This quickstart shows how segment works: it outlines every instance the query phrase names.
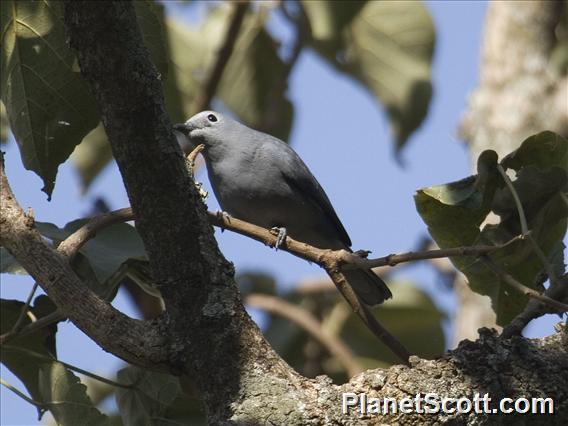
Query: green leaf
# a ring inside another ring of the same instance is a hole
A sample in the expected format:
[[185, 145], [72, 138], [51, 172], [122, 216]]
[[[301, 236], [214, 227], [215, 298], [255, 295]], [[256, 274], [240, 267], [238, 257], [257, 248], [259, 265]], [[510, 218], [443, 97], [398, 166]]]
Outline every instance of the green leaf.
[[460, 246], [473, 244], [479, 234], [479, 227], [491, 209], [491, 204], [496, 187], [497, 177], [496, 162], [497, 156], [494, 151], [485, 151], [478, 162], [478, 169], [481, 173], [456, 182], [418, 190], [415, 196], [415, 201], [418, 212], [428, 226], [428, 230], [439, 246], [443, 248]]
[[[125, 223], [120, 223], [108, 227], [99, 232], [81, 248], [80, 252], [88, 261], [99, 283], [105, 283], [120, 266], [129, 259], [146, 258], [146, 253], [141, 238], [134, 227]], [[63, 229], [59, 228], [52, 224], [48, 223], [37, 222], [36, 225], [42, 234], [58, 243], [70, 235], [88, 222], [88, 219], [79, 219], [66, 224]]]
[[[419, 190], [415, 197], [418, 212], [427, 225], [430, 233], [441, 248], [481, 245], [503, 245], [522, 233], [518, 209], [510, 191], [495, 168], [496, 153], [487, 150], [480, 157], [478, 165], [479, 174], [454, 183]], [[514, 170], [516, 175], [512, 179], [513, 186], [520, 200], [531, 236], [555, 270], [563, 270], [562, 241], [566, 233], [568, 213], [568, 206], [562, 196], [568, 185], [568, 141], [552, 132], [543, 132], [526, 139], [517, 150], [504, 158], [501, 165]], [[479, 259], [472, 257], [457, 257], [451, 259], [455, 266], [466, 275], [470, 286], [474, 291], [490, 297], [500, 325], [506, 324], [524, 308], [527, 298], [496, 278], [493, 272]], [[531, 241], [525, 238], [494, 251], [489, 255], [490, 259], [525, 286], [541, 290], [539, 278], [545, 267], [535, 252]], [[490, 213], [499, 217], [498, 224], [490, 223], [479, 229]]]
[[[410, 351], [422, 357], [433, 358], [444, 352], [445, 342], [442, 326], [443, 315], [436, 307], [428, 295], [414, 286], [407, 283], [388, 283], [395, 297], [375, 310], [375, 314], [385, 327], [405, 344]], [[384, 367], [399, 361], [386, 347], [385, 348], [346, 304], [338, 292], [332, 290], [304, 295], [294, 292], [287, 295], [285, 299], [308, 310], [321, 318], [323, 323], [335, 323], [328, 330], [334, 329], [351, 349], [365, 368]], [[306, 359], [306, 346], [311, 339], [304, 331], [288, 320], [269, 314], [269, 322], [264, 334], [276, 351], [292, 366], [298, 371], [305, 373]], [[321, 363], [324, 370], [315, 374], [325, 373], [329, 375], [338, 383], [344, 382], [347, 378], [341, 368], [336, 367], [327, 352], [323, 349], [317, 357], [317, 362]]]
[[[41, 368], [47, 361], [32, 355], [35, 353], [52, 358], [55, 357], [55, 336], [57, 329], [56, 325], [42, 328], [26, 336], [20, 337], [0, 346], [0, 360], [12, 373], [20, 379], [33, 399], [45, 403], [39, 388], [38, 375]], [[24, 303], [19, 301], [0, 299], [0, 335], [9, 332], [17, 321]], [[39, 296], [31, 310], [34, 315], [38, 319], [55, 311], [55, 307], [46, 296]], [[23, 325], [25, 326], [31, 323], [30, 316], [26, 315]], [[31, 352], [31, 354], [22, 351], [22, 349]]]
[[39, 373], [39, 388], [44, 401], [49, 402], [49, 409], [58, 425], [65, 426], [73, 426], [80, 425], [91, 426], [110, 425], [108, 418], [96, 409], [87, 395], [86, 388], [74, 374], [60, 363], [56, 362], [42, 364]]
[[[267, 17], [264, 13], [249, 12], [245, 17], [235, 47], [223, 74], [216, 96], [247, 125], [269, 132], [282, 139], [286, 140], [291, 127], [293, 112], [292, 105], [285, 95], [286, 85], [281, 82], [286, 67], [276, 52], [278, 47], [264, 27]], [[211, 70], [216, 60], [216, 54], [219, 50], [229, 23], [231, 8], [231, 4], [224, 4], [211, 10], [204, 22], [198, 29], [193, 29], [170, 20], [167, 25], [172, 62], [171, 67], [173, 74], [166, 84], [166, 98], [169, 112], [177, 117], [183, 109], [183, 120], [198, 111], [193, 111], [193, 104]], [[278, 114], [274, 114], [272, 107], [276, 103]], [[181, 94], [181, 101], [175, 97], [176, 92]]]
[[276, 281], [271, 274], [255, 271], [245, 271], [237, 274], [236, 278], [240, 291], [243, 296], [254, 293], [268, 294], [272, 295], [276, 294]]
[[[129, 260], [146, 260], [146, 253], [141, 238], [134, 227], [125, 223], [120, 223], [108, 227], [99, 232], [80, 249], [72, 263], [73, 268], [84, 282], [97, 294], [108, 299], [112, 299], [116, 293], [116, 289], [125, 273], [131, 271], [128, 267], [123, 271], [119, 271]], [[53, 241], [56, 246], [89, 221], [86, 219], [78, 219], [67, 224], [62, 229], [51, 223], [39, 222], [34, 223], [42, 235]], [[15, 259], [3, 249], [0, 253], [2, 257], [2, 272], [13, 273], [25, 273]]]
[[422, 122], [426, 115], [432, 94], [431, 73], [431, 63], [435, 40], [435, 33], [432, 20], [422, 2], [415, 1], [409, 2], [378, 1], [360, 2], [317, 2], [305, 0], [302, 3], [312, 29], [313, 46], [319, 54], [339, 70], [353, 77], [367, 87], [384, 106], [389, 116], [396, 143], [397, 152], [402, 148], [411, 134]]
[[0, 273], [6, 273], [22, 275], [27, 275], [27, 272], [23, 269], [19, 263], [4, 247], [0, 247]]
[[165, 22], [164, 9], [163, 5], [151, 0], [139, 0], [133, 3], [138, 23], [145, 45], [148, 49], [153, 62], [163, 79], [167, 77], [169, 70], [169, 61], [164, 23]]
[[73, 163], [81, 179], [83, 193], [86, 192], [92, 182], [113, 158], [112, 150], [102, 123], [98, 123], [100, 124], [88, 134], [83, 140], [81, 144], [77, 146], [71, 157]]
[[54, 185], [58, 166], [67, 159], [75, 147], [90, 130], [94, 128], [99, 120], [96, 104], [80, 74], [76, 59], [67, 44], [67, 38], [63, 24], [63, 3], [55, 1], [34, 2], [30, 1], [1, 1], [2, 50], [1, 83], [1, 96], [7, 110], [11, 128], [18, 142], [23, 163], [26, 169], [32, 170], [42, 178], [45, 191], [50, 198]]
[[117, 375], [119, 382], [134, 386], [130, 389], [118, 388], [116, 392], [116, 400], [123, 422], [125, 426], [131, 426], [161, 424], [167, 424], [167, 422], [160, 423], [162, 417], [167, 409], [181, 394], [181, 390], [178, 379], [172, 375], [148, 371], [134, 366], [129, 366], [119, 371]]
[[[75, 148], [100, 120], [96, 102], [82, 79], [75, 55], [69, 48], [63, 22], [63, 3], [58, 1], [2, 1], [1, 14], [2, 42], [1, 97], [6, 106], [11, 127], [18, 142], [23, 163], [26, 169], [35, 171], [44, 181], [44, 190], [50, 197], [54, 187], [57, 170], [60, 164], [67, 160]], [[139, 1], [134, 4], [143, 37], [158, 70], [164, 77], [167, 73], [168, 61], [164, 47], [165, 39], [163, 32], [163, 7], [150, 1]], [[91, 167], [91, 173], [96, 170]]]
[[526, 139], [517, 150], [506, 156], [501, 162], [504, 167], [513, 169], [517, 171], [524, 167], [531, 165], [537, 166], [541, 168], [556, 166], [566, 169], [568, 162], [568, 144], [563, 137], [550, 131], [544, 131]]
[[0, 101], [0, 144], [2, 144], [6, 142], [8, 138], [9, 130], [10, 132], [8, 118], [6, 110], [4, 103]]

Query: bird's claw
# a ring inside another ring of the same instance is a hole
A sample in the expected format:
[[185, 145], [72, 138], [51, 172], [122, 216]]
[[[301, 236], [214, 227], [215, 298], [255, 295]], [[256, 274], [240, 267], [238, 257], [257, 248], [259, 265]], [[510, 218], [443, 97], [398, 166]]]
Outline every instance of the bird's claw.
[[198, 190], [199, 195], [203, 201], [207, 201], [206, 200], [208, 196], [209, 195], [207, 191], [203, 189], [202, 184], [203, 183], [199, 182], [195, 181], [195, 185], [197, 190]]
[[285, 227], [273, 227], [272, 229], [271, 227], [271, 232], [277, 236], [276, 242], [274, 246], [276, 250], [282, 245], [287, 235], [287, 231]]
[[221, 222], [221, 228], [220, 226], [221, 232], [224, 232], [225, 229], [223, 225], [224, 222], [230, 222], [231, 216], [225, 211], [220, 210], [216, 212], [216, 216], [218, 217]]

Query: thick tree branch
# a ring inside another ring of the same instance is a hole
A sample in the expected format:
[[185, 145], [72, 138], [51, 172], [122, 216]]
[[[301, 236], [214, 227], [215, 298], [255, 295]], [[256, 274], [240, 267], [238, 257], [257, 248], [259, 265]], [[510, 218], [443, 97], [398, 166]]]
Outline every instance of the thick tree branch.
[[69, 317], [73, 323], [106, 350], [132, 363], [154, 369], [165, 369], [167, 359], [162, 349], [164, 341], [151, 325], [128, 317], [115, 309], [107, 302], [99, 297], [83, 284], [71, 268], [67, 256], [58, 252], [47, 244], [34, 226], [33, 218], [27, 215], [18, 204], [12, 192], [4, 170], [3, 154], [0, 163], [0, 202], [2, 206], [0, 220], [1, 229], [0, 238], [0, 245], [7, 248], [29, 274], [39, 283], [65, 316]]

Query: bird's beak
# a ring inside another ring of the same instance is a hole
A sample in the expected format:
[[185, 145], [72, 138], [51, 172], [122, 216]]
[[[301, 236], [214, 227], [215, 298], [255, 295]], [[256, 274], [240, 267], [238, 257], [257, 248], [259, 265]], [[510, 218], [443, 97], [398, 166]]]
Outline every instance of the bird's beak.
[[185, 123], [178, 123], [173, 126], [174, 130], [178, 131], [187, 136], [188, 136], [190, 130], [186, 125]]

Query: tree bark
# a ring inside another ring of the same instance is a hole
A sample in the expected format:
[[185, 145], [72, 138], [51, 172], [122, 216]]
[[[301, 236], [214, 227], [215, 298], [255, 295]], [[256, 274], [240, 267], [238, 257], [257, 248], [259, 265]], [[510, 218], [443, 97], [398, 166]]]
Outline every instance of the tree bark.
[[[566, 421], [568, 409], [568, 339], [565, 329], [546, 339], [532, 341], [521, 338], [503, 341], [487, 330], [476, 343], [463, 342], [458, 349], [437, 360], [429, 361], [413, 358], [411, 366], [396, 366], [362, 373], [342, 386], [333, 385], [326, 376], [311, 380], [298, 375], [272, 349], [245, 311], [233, 277], [233, 267], [219, 252], [205, 209], [186, 167], [164, 108], [159, 78], [143, 45], [131, 3], [66, 1], [65, 20], [71, 45], [76, 50], [82, 73], [98, 101], [105, 128], [137, 218], [136, 224], [148, 252], [154, 276], [158, 282], [165, 302], [165, 313], [155, 321], [139, 323], [113, 311], [90, 293], [53, 249], [45, 244], [10, 192], [7, 180], [2, 181], [1, 243], [21, 262], [65, 314], [103, 348], [131, 362], [138, 362], [127, 354], [139, 349], [140, 342], [123, 340], [118, 348], [113, 343], [113, 330], [122, 330], [129, 336], [128, 325], [146, 324], [151, 332], [149, 342], [159, 344], [160, 364], [140, 362], [145, 368], [159, 369], [163, 364], [173, 374], [189, 377], [196, 385], [206, 407], [209, 424], [314, 424], [486, 424], [518, 422], [519, 418], [509, 415], [450, 414], [441, 416], [421, 413], [378, 416], [360, 414], [355, 410], [341, 413], [342, 392], [365, 393], [370, 397], [413, 398], [416, 394], [436, 393], [442, 397], [458, 397], [489, 393], [494, 400], [503, 397], [549, 397], [554, 399], [555, 416], [534, 418], [537, 423], [560, 424]], [[45, 257], [25, 256], [25, 252], [40, 253]]]

